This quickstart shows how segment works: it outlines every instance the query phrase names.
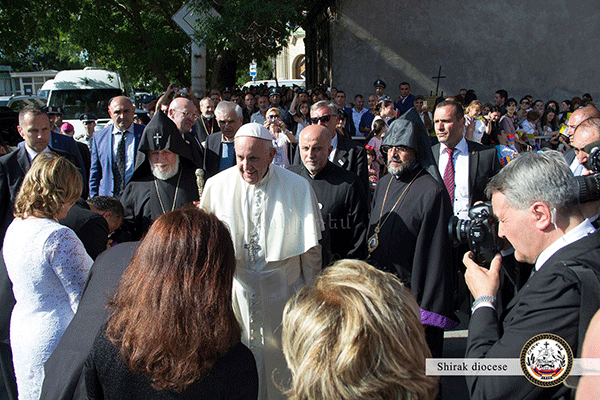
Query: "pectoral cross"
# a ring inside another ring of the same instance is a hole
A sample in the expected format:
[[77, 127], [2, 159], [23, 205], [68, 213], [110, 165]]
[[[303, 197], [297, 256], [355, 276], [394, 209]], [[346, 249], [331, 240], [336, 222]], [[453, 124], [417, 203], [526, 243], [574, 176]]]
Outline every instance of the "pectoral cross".
[[257, 236], [259, 235], [253, 234], [248, 244], [245, 244], [244, 247], [248, 252], [249, 254], [250, 262], [255, 262], [256, 260], [258, 251], [262, 248], [260, 246], [258, 243]]
[[157, 147], [161, 146], [160, 145], [160, 140], [162, 137], [162, 133], [158, 132], [156, 132], [153, 137], [153, 138], [155, 141]]

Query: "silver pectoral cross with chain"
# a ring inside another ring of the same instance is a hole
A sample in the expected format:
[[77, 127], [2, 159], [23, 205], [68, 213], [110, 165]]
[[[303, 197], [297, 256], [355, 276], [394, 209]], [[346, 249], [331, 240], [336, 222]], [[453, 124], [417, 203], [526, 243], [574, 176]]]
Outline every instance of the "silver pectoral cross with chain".
[[254, 233], [251, 237], [249, 243], [244, 245], [244, 248], [248, 251], [249, 257], [251, 262], [255, 262], [258, 254], [258, 252], [261, 248], [259, 244], [258, 243], [258, 234]]

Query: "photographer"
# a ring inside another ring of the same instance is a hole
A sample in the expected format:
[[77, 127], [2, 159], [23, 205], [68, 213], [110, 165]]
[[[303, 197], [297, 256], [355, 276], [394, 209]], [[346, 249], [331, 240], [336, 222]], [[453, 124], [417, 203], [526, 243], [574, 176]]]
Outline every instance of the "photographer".
[[[534, 271], [524, 287], [518, 292], [499, 318], [494, 307], [499, 284], [501, 258], [498, 254], [492, 261], [489, 270], [479, 266], [466, 254], [463, 261], [467, 269], [465, 276], [467, 284], [474, 298], [466, 354], [466, 358], [518, 358], [523, 347], [533, 336], [543, 333], [553, 333], [564, 339], [576, 355], [578, 348], [578, 337], [582, 284], [572, 266], [598, 277], [600, 273], [600, 234], [581, 213], [575, 188], [575, 179], [561, 154], [553, 150], [543, 153], [524, 153], [504, 167], [487, 185], [486, 194], [491, 198], [494, 214], [499, 221], [498, 235], [510, 241], [514, 248], [517, 261], [534, 264]], [[541, 387], [529, 383], [524, 376], [468, 376], [467, 381], [472, 399], [498, 398], [556, 399], [570, 394], [565, 386]]]
[[[589, 161], [590, 155], [586, 149], [589, 145], [600, 141], [600, 118], [590, 118], [581, 123], [574, 131], [571, 139], [571, 143], [575, 152], [576, 158], [583, 168], [583, 175], [585, 176], [597, 173], [599, 168], [593, 166], [594, 163]], [[581, 206], [584, 217], [589, 218], [596, 228], [598, 227], [598, 213], [600, 205], [600, 200], [598, 200], [584, 202]], [[581, 176], [576, 179], [586, 179]]]

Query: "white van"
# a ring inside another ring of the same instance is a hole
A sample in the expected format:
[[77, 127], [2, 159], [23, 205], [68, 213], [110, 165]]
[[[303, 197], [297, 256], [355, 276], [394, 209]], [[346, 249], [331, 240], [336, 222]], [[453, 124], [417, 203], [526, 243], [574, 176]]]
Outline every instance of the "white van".
[[45, 82], [38, 92], [37, 96], [47, 99], [50, 91], [53, 86], [54, 79], [50, 79]]
[[97, 122], [96, 130], [101, 129], [111, 120], [108, 113], [108, 104], [113, 97], [124, 95], [125, 87], [119, 74], [115, 72], [89, 67], [82, 70], [67, 70], [59, 72], [45, 90], [49, 90], [47, 106], [61, 107], [63, 111], [63, 122], [70, 122], [75, 128], [75, 137], [84, 133], [84, 127], [79, 118], [83, 114], [92, 114], [96, 116]]
[[243, 85], [243, 88], [248, 88], [252, 86], [259, 86], [265, 83], [269, 87], [275, 87], [279, 86], [280, 87], [284, 86], [289, 87], [293, 87], [294, 85], [305, 88], [305, 79], [289, 79], [285, 80], [283, 79], [278, 81], [274, 80], [267, 80], [253, 81], [249, 81]]

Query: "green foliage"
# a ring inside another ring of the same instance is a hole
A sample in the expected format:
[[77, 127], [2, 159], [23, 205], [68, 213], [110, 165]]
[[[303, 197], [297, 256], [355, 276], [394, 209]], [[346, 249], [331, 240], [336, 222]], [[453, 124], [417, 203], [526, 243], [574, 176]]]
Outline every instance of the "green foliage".
[[157, 80], [165, 87], [170, 81], [177, 81], [189, 85], [190, 39], [170, 18], [185, 2], [182, 1], [142, 0], [129, 0], [121, 2], [110, 0], [98, 1], [84, 0], [78, 12], [71, 15], [70, 37], [73, 42], [86, 49], [88, 53], [102, 65], [112, 69], [121, 71], [131, 78], [133, 84], [137, 86], [148, 86]]
[[[42, 0], [21, 2], [0, 0], [0, 63], [11, 65], [14, 70], [67, 69], [93, 65], [124, 72], [133, 85], [163, 89], [171, 81], [187, 86], [190, 82], [190, 40], [171, 18], [188, 0]], [[199, 27], [199, 36], [208, 47], [208, 71], [212, 68], [210, 61], [217, 63], [218, 55], [225, 53], [234, 58], [226, 65], [234, 75], [237, 65], [246, 77], [248, 63], [254, 59], [264, 63], [277, 54], [286, 43], [290, 34], [303, 21], [302, 11], [309, 8], [308, 3], [315, 0], [196, 0], [195, 6], [203, 11], [213, 6], [220, 14], [221, 18], [207, 18]], [[224, 73], [218, 68], [214, 68], [217, 73]]]
[[303, 12], [312, 0], [233, 0], [215, 1], [197, 0], [194, 5], [199, 12], [206, 12], [211, 6], [219, 13], [219, 17], [208, 16], [198, 24], [198, 38], [206, 44], [208, 49], [215, 51], [228, 50], [235, 52], [240, 64], [246, 65], [253, 60], [265, 61], [278, 54], [287, 43], [290, 35], [304, 20]]
[[[256, 80], [268, 80], [273, 78], [274, 67], [273, 63], [271, 59], [257, 61], [257, 73]], [[238, 67], [237, 76], [237, 86], [241, 87], [247, 82], [251, 80], [249, 73], [249, 64], [242, 64]]]

